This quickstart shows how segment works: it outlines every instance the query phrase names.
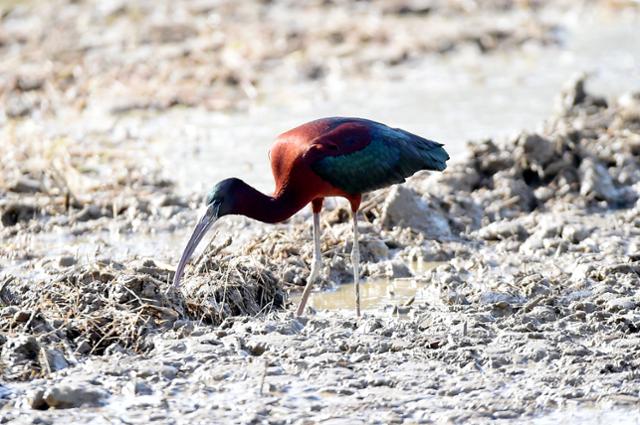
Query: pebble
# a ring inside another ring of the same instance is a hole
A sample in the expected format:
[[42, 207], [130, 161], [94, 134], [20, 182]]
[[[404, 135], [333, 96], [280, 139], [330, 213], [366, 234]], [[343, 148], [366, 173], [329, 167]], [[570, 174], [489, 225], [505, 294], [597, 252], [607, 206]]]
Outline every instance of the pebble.
[[79, 383], [79, 384], [56, 385], [45, 390], [43, 397], [46, 403], [49, 407], [61, 409], [76, 408], [82, 406], [99, 406], [106, 402], [110, 394], [105, 390], [101, 388]]
[[639, 303], [632, 297], [620, 297], [618, 298], [612, 299], [607, 302], [607, 307], [609, 311], [617, 311], [630, 310], [634, 310]]
[[6, 342], [2, 346], [1, 356], [5, 365], [13, 365], [11, 364], [32, 360], [36, 360], [40, 352], [40, 345], [33, 336], [20, 335], [22, 336], [12, 337], [8, 338]]
[[149, 384], [141, 380], [137, 379], [127, 383], [122, 392], [126, 395], [136, 396], [143, 395], [149, 395], [153, 394], [153, 389]]
[[31, 316], [31, 312], [27, 310], [21, 310], [17, 312], [14, 314], [13, 319], [16, 323], [23, 323], [27, 322], [30, 318]]
[[578, 244], [579, 243], [588, 237], [589, 233], [588, 229], [584, 227], [571, 225], [563, 227], [562, 232], [562, 238], [574, 244]]
[[41, 361], [41, 363], [44, 363], [46, 367], [50, 372], [55, 372], [67, 368], [69, 364], [62, 351], [55, 349], [46, 349], [41, 351], [41, 357], [44, 356], [46, 357], [46, 361]]
[[172, 380], [176, 377], [178, 373], [178, 369], [175, 367], [167, 365], [163, 366], [159, 369], [159, 371], [160, 375], [164, 378], [168, 380]]
[[60, 267], [64, 267], [65, 268], [70, 267], [76, 264], [77, 264], [77, 259], [74, 257], [68, 256], [64, 256], [60, 258], [58, 263]]
[[25, 399], [26, 403], [30, 408], [40, 410], [44, 410], [49, 407], [44, 398], [45, 390], [40, 388], [31, 391], [27, 394]]
[[21, 177], [12, 183], [9, 184], [8, 189], [9, 191], [17, 193], [37, 193], [43, 190], [41, 182], [36, 180], [25, 177]]
[[373, 261], [375, 262], [387, 259], [389, 256], [389, 249], [383, 240], [377, 239], [369, 240], [361, 243], [361, 247], [364, 252], [366, 257], [370, 257], [372, 262]]
[[579, 169], [581, 181], [580, 194], [583, 196], [591, 196], [598, 200], [603, 200], [612, 205], [620, 205], [624, 203], [624, 192], [615, 187], [613, 179], [606, 168], [601, 163], [597, 162], [591, 157], [586, 157], [582, 162]]
[[522, 241], [528, 237], [528, 233], [522, 224], [516, 222], [506, 221], [500, 221], [489, 224], [478, 231], [478, 237], [487, 240], [503, 240], [511, 238], [515, 238]]
[[22, 203], [11, 203], [13, 204], [0, 205], [0, 222], [5, 227], [12, 227], [22, 222], [26, 222], [35, 218], [39, 210], [33, 205]]

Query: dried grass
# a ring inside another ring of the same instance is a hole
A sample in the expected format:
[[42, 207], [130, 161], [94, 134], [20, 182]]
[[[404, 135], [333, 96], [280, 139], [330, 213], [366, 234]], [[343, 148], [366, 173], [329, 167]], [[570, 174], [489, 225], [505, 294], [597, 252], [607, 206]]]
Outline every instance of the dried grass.
[[[218, 261], [208, 272], [186, 279], [181, 290], [177, 291], [169, 286], [173, 272], [150, 261], [125, 265], [114, 263], [96, 263], [57, 273], [50, 270], [51, 276], [46, 279], [24, 279], [8, 276], [0, 286], [0, 303], [5, 307], [0, 317], [0, 331], [10, 336], [21, 335], [33, 335], [50, 350], [59, 350], [68, 358], [107, 354], [121, 351], [144, 352], [153, 348], [152, 336], [190, 321], [208, 324], [219, 324], [227, 317], [235, 315], [255, 315], [284, 306], [284, 294], [273, 275], [265, 268], [245, 257], [240, 257], [230, 261]], [[40, 360], [27, 358], [17, 362], [3, 373], [6, 379], [28, 379], [45, 373], [48, 368]]]

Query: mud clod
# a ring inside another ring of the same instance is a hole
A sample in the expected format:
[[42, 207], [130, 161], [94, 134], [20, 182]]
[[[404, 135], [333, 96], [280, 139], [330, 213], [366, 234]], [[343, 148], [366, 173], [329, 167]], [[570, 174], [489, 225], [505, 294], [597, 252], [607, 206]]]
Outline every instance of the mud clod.
[[108, 392], [100, 388], [91, 386], [86, 384], [78, 384], [74, 385], [60, 385], [49, 388], [43, 393], [42, 397], [49, 408], [64, 409], [75, 408], [83, 406], [93, 407], [94, 406], [99, 406], [104, 403], [109, 396]]
[[394, 186], [389, 192], [382, 207], [381, 218], [381, 224], [386, 228], [391, 228], [395, 226], [406, 227], [418, 230], [424, 233], [426, 238], [443, 238], [451, 235], [447, 218], [443, 214], [440, 210], [431, 205], [416, 192], [409, 188], [402, 186]]
[[26, 222], [35, 218], [39, 210], [35, 206], [26, 204], [10, 204], [0, 208], [1, 210], [0, 221], [4, 227], [10, 227], [22, 222]]

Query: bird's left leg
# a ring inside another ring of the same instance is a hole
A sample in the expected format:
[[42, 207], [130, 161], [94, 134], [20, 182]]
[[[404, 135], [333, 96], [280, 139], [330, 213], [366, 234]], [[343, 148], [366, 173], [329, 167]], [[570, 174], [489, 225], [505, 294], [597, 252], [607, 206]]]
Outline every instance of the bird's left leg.
[[320, 240], [320, 210], [322, 206], [322, 199], [318, 200], [314, 200], [312, 204], [313, 208], [313, 228], [314, 250], [314, 259], [311, 267], [311, 271], [302, 295], [299, 306], [296, 313], [297, 316], [301, 316], [303, 313], [314, 282], [319, 274], [322, 264]]
[[357, 317], [360, 317], [360, 292], [359, 269], [359, 263], [360, 259], [359, 250], [359, 239], [357, 223], [357, 211], [352, 211], [353, 223], [353, 235], [354, 237], [352, 250], [351, 257], [353, 268], [355, 290], [356, 306], [356, 313]]

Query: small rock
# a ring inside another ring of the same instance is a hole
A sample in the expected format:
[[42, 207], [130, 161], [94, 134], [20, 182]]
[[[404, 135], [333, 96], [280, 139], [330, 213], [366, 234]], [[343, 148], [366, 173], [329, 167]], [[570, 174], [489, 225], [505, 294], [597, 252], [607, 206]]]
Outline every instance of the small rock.
[[2, 347], [2, 358], [5, 363], [10, 364], [37, 359], [40, 351], [40, 346], [34, 336], [17, 336], [19, 337], [9, 338], [6, 343]]
[[89, 340], [83, 339], [78, 344], [77, 349], [76, 347], [76, 352], [80, 354], [86, 354], [90, 352], [92, 348], [92, 344]]
[[529, 319], [530, 318], [536, 319], [539, 323], [549, 323], [555, 321], [557, 318], [556, 311], [555, 313], [554, 309], [548, 306], [541, 306], [539, 305], [534, 307], [528, 315]]
[[27, 394], [26, 399], [27, 405], [33, 409], [41, 410], [45, 410], [49, 407], [44, 398], [45, 391], [42, 389], [35, 389]]
[[408, 227], [421, 231], [427, 238], [439, 238], [451, 236], [451, 232], [447, 218], [436, 208], [420, 197], [418, 193], [411, 189], [401, 185], [396, 185], [390, 190], [382, 208], [381, 221], [382, 225], [386, 228], [391, 228], [395, 226]]
[[4, 227], [10, 227], [15, 225], [21, 222], [28, 221], [34, 218], [37, 214], [37, 210], [34, 206], [26, 204], [10, 204], [5, 206], [0, 217], [0, 221]]
[[536, 273], [523, 277], [518, 283], [519, 286], [523, 288], [525, 295], [529, 297], [547, 294], [550, 292], [550, 284], [549, 280], [545, 278], [541, 275]]
[[412, 344], [408, 341], [403, 340], [399, 339], [395, 339], [392, 343], [390, 349], [393, 352], [397, 352], [406, 350], [410, 348]]
[[631, 297], [620, 297], [608, 301], [607, 306], [609, 311], [631, 310], [635, 309], [638, 303]]
[[277, 325], [276, 332], [283, 335], [293, 335], [298, 333], [304, 328], [305, 324], [301, 318], [296, 318], [298, 319], [293, 319], [286, 322], [280, 323]]
[[[441, 291], [440, 295], [441, 299], [445, 304], [452, 305], [468, 305], [469, 302], [465, 295], [457, 291], [453, 290], [447, 290], [445, 291]], [[398, 309], [396, 307], [395, 312], [398, 313]]]
[[49, 407], [61, 409], [72, 408], [83, 406], [100, 406], [110, 395], [107, 391], [101, 388], [94, 387], [84, 384], [75, 384], [71, 385], [56, 385], [46, 390], [43, 397]]
[[360, 326], [358, 328], [357, 332], [366, 334], [371, 333], [383, 327], [382, 321], [377, 318], [367, 318], [362, 321]]
[[153, 392], [152, 388], [145, 382], [140, 380], [136, 380], [128, 383], [123, 390], [124, 393], [128, 395], [151, 395]]
[[172, 380], [177, 376], [178, 370], [178, 369], [174, 367], [169, 365], [164, 365], [160, 370], [160, 372], [161, 376], [168, 380]]
[[350, 360], [349, 358], [350, 363], [358, 363], [364, 361], [366, 361], [370, 359], [370, 355], [365, 353], [357, 353], [352, 355], [351, 354]]
[[521, 135], [516, 143], [518, 149], [516, 151], [515, 156], [525, 161], [524, 167], [529, 167], [541, 174], [544, 165], [554, 158], [555, 154], [555, 150], [553, 144], [548, 140], [537, 134], [525, 134], [527, 133]]
[[575, 106], [584, 102], [587, 96], [585, 89], [585, 82], [587, 77], [583, 74], [579, 74], [572, 79], [564, 88], [559, 100], [561, 107], [565, 110], [569, 110]]
[[382, 386], [386, 386], [390, 387], [393, 386], [393, 382], [388, 378], [384, 376], [380, 375], [375, 375], [370, 378], [367, 380], [368, 385], [376, 387]]
[[42, 192], [43, 189], [41, 184], [39, 181], [31, 179], [25, 177], [21, 177], [9, 185], [8, 190], [15, 193], [35, 193]]
[[388, 258], [389, 254], [389, 249], [387, 245], [382, 240], [378, 239], [371, 240], [367, 240], [360, 243], [362, 254], [364, 260], [374, 261], [378, 261], [383, 260]]
[[177, 206], [183, 208], [187, 208], [189, 205], [188, 201], [185, 199], [176, 195], [170, 194], [165, 194], [160, 197], [154, 200], [153, 204], [156, 208], [173, 206]]
[[583, 240], [589, 235], [590, 231], [584, 227], [582, 227], [569, 225], [562, 228], [562, 238], [574, 244], [580, 243]]
[[524, 300], [519, 297], [507, 293], [493, 292], [483, 292], [480, 296], [480, 303], [485, 304], [493, 304], [497, 306], [504, 304], [521, 304]]
[[533, 192], [536, 199], [542, 202], [546, 202], [554, 196], [555, 192], [553, 189], [547, 186], [541, 186], [537, 188]]
[[251, 355], [256, 356], [260, 356], [266, 352], [268, 348], [267, 344], [261, 341], [248, 341], [245, 347]]
[[19, 323], [24, 323], [28, 321], [31, 316], [31, 312], [27, 310], [21, 310], [17, 312], [16, 312], [14, 316], [13, 317], [14, 322]]
[[40, 90], [43, 86], [45, 80], [43, 76], [35, 74], [24, 74], [19, 76], [16, 82], [16, 88], [20, 91], [26, 92], [27, 91]]
[[399, 260], [395, 260], [387, 263], [387, 276], [390, 278], [402, 278], [414, 276], [407, 265], [403, 262]]
[[409, 306], [397, 306], [395, 310], [396, 314], [401, 315], [406, 315], [411, 311], [411, 307]]
[[[515, 176], [513, 170], [506, 170], [496, 173], [492, 178], [494, 187], [493, 194], [498, 196], [498, 199], [505, 200], [510, 200], [505, 205], [503, 201], [491, 203], [485, 207], [488, 210], [498, 209], [495, 211], [506, 210], [499, 215], [503, 217], [509, 210], [530, 212], [536, 207], [536, 199], [532, 189], [522, 178]], [[510, 216], [511, 214], [505, 215]]]
[[578, 301], [571, 304], [571, 309], [574, 311], [583, 311], [586, 313], [591, 313], [595, 311], [596, 311], [597, 307], [594, 303], [586, 301]]
[[19, 310], [18, 306], [10, 305], [0, 309], [0, 317], [6, 318], [14, 316]]
[[503, 240], [511, 238], [515, 238], [518, 240], [525, 240], [529, 235], [523, 225], [519, 223], [511, 221], [499, 221], [490, 224], [478, 230], [478, 236], [483, 239], [488, 240]]
[[579, 169], [581, 182], [580, 191], [580, 195], [600, 201], [604, 201], [614, 206], [624, 206], [636, 201], [636, 197], [632, 191], [627, 188], [617, 188], [614, 183], [613, 179], [606, 167], [601, 163], [590, 157], [583, 159]]
[[87, 205], [79, 212], [75, 215], [74, 220], [80, 222], [88, 221], [97, 219], [109, 214], [101, 210], [103, 209], [96, 205]]
[[[41, 351], [41, 356], [46, 356], [45, 360], [48, 368], [50, 372], [55, 372], [67, 368], [69, 364], [64, 355], [60, 350], [52, 349], [46, 349], [45, 351]], [[44, 363], [42, 360], [40, 364]]]
[[28, 116], [32, 111], [34, 107], [33, 101], [30, 101], [23, 96], [11, 96], [6, 100], [5, 113], [9, 118], [19, 118]]
[[591, 274], [595, 269], [594, 265], [587, 263], [583, 263], [585, 264], [580, 264], [576, 266], [573, 270], [571, 274], [570, 280], [577, 283], [582, 283], [588, 279], [589, 279]]
[[58, 263], [60, 267], [70, 267], [76, 264], [77, 262], [76, 258], [69, 256], [64, 256], [60, 258]]

